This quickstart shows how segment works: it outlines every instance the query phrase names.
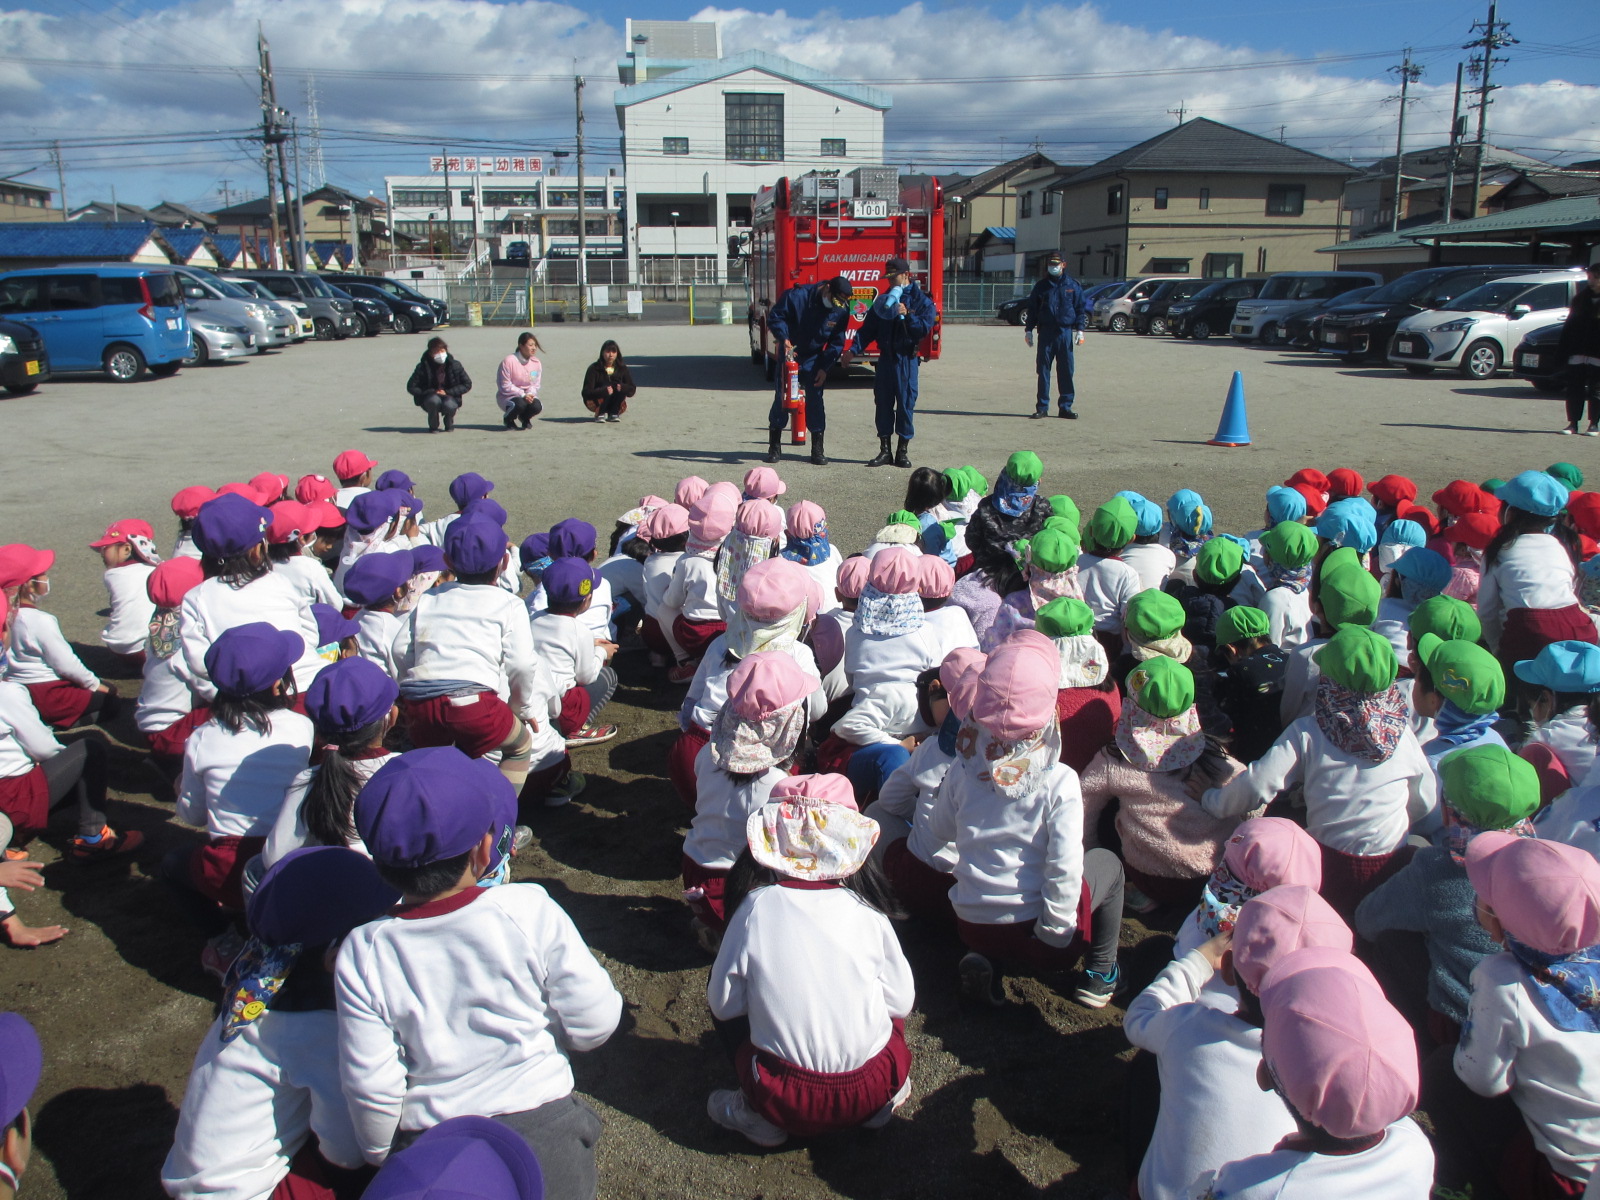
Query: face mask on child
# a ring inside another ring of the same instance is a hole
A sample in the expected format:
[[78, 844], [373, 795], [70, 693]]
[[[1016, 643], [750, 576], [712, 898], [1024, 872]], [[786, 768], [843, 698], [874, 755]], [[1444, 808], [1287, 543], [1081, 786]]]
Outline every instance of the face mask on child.
[[432, 361], [438, 364], [442, 364], [447, 361], [448, 355], [446, 352], [437, 352], [432, 355]]

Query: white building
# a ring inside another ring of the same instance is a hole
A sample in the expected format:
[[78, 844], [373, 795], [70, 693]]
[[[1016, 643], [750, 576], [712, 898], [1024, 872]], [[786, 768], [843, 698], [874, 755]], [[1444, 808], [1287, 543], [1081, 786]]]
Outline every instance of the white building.
[[726, 282], [729, 270], [728, 239], [749, 228], [752, 199], [757, 189], [814, 169], [849, 169], [883, 163], [883, 120], [892, 102], [885, 91], [832, 78], [803, 65], [759, 50], [721, 57], [720, 37], [713, 22], [627, 22], [628, 54], [618, 63], [621, 86], [615, 94], [617, 116], [623, 135], [630, 282]]

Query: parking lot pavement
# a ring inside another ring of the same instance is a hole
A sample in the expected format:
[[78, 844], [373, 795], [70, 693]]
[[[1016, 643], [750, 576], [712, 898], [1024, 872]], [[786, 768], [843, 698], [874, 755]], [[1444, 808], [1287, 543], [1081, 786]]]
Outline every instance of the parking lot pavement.
[[[762, 453], [770, 386], [750, 360], [742, 326], [542, 326], [545, 412], [529, 433], [503, 431], [493, 399], [495, 367], [515, 341], [515, 328], [449, 328], [442, 332], [476, 381], [454, 434], [430, 435], [403, 386], [427, 339], [420, 335], [319, 343], [125, 386], [86, 377], [54, 378], [33, 395], [0, 402], [0, 430], [9, 458], [0, 485], [1, 541], [27, 541], [59, 549], [57, 607], [71, 636], [91, 638], [99, 605], [98, 559], [82, 547], [114, 518], [144, 516], [170, 545], [169, 497], [182, 485], [247, 479], [262, 469], [328, 473], [334, 454], [353, 446], [412, 474], [432, 512], [448, 506], [446, 482], [468, 468], [494, 479], [517, 538], [573, 513], [604, 525], [648, 491], [666, 494], [685, 473], [736, 480]], [[1488, 384], [1373, 367], [1350, 369], [1317, 357], [1213, 340], [1201, 343], [1094, 333], [1077, 353], [1080, 421], [1028, 421], [1034, 386], [1031, 352], [1011, 327], [952, 325], [945, 330], [943, 359], [923, 366], [913, 460], [939, 466], [971, 462], [992, 478], [1011, 450], [1032, 447], [1045, 459], [1047, 489], [1070, 492], [1085, 510], [1128, 486], [1161, 500], [1180, 486], [1194, 486], [1214, 506], [1219, 528], [1242, 531], [1260, 525], [1262, 492], [1302, 465], [1353, 467], [1371, 479], [1390, 470], [1415, 476], [1426, 493], [1455, 476], [1480, 479], [1583, 454], [1596, 444], [1551, 436], [1562, 423], [1561, 403], [1506, 375]], [[839, 544], [859, 548], [903, 496], [906, 472], [860, 465], [876, 449], [870, 381], [863, 376], [829, 387], [828, 468], [811, 467], [802, 448], [784, 448], [790, 499], [812, 495], [826, 506]], [[606, 337], [618, 337], [641, 390], [621, 424], [593, 424], [577, 396], [582, 373]], [[1232, 372], [1242, 370], [1254, 444], [1241, 450], [1210, 447]]]

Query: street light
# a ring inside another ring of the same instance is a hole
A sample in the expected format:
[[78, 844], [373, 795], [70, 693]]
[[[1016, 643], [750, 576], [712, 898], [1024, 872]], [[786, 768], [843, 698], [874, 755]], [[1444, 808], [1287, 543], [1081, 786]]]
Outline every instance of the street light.
[[675, 288], [679, 283], [678, 250], [677, 223], [681, 213], [673, 211], [669, 213], [673, 235], [673, 281]]

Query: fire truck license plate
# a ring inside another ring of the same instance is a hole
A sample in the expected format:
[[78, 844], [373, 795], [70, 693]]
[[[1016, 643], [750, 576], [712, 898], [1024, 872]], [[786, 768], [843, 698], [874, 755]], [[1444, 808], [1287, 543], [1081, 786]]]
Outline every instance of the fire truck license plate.
[[889, 215], [889, 206], [887, 200], [856, 200], [853, 207], [853, 214], [856, 219], [887, 219]]

